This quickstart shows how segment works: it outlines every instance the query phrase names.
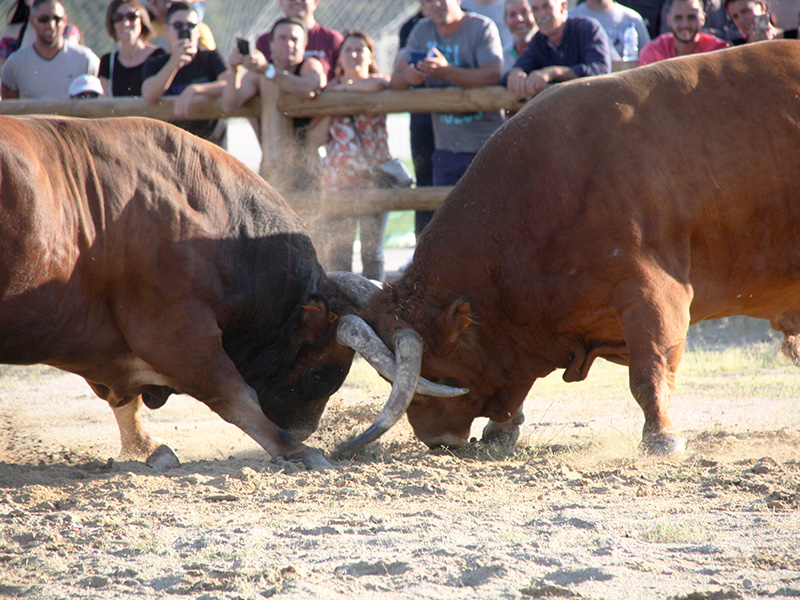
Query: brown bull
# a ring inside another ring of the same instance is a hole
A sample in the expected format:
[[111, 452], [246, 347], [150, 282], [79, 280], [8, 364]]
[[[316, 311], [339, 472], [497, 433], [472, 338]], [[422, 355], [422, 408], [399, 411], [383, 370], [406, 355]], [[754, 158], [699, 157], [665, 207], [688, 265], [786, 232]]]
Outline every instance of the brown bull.
[[406, 412], [417, 436], [429, 445], [464, 443], [476, 416], [493, 419], [483, 436], [516, 431], [521, 420], [521, 405], [535, 380], [561, 368], [566, 381], [582, 381], [597, 357], [629, 366], [630, 390], [644, 413], [643, 447], [658, 454], [682, 450], [685, 442], [673, 426], [668, 411], [689, 323], [736, 314], [766, 319], [785, 336], [784, 350], [797, 362], [800, 319], [800, 42], [781, 40], [668, 61], [614, 75], [585, 79], [559, 86], [535, 98], [490, 139], [423, 234], [408, 272], [397, 284], [371, 298], [362, 314], [384, 341], [421, 335], [421, 374], [434, 381], [469, 388], [468, 395], [446, 399], [412, 396], [388, 404], [373, 426], [352, 444], [359, 445], [377, 437]]
[[[361, 345], [363, 324], [350, 313], [371, 289], [364, 279], [325, 276], [302, 223], [270, 186], [226, 152], [175, 127], [147, 119], [116, 119], [85, 121], [77, 119], [0, 117], [0, 362], [18, 364], [45, 363], [81, 375], [112, 407], [120, 429], [123, 457], [153, 457], [156, 467], [175, 465], [177, 458], [144, 431], [140, 416], [141, 404], [157, 409], [174, 392], [190, 394], [249, 435], [273, 456], [283, 456], [316, 467], [328, 464], [319, 452], [299, 442], [314, 431], [329, 396], [338, 389], [348, 372], [355, 348], [367, 354]], [[386, 348], [379, 348], [378, 369], [392, 379], [395, 367]], [[458, 393], [420, 381], [427, 393]], [[418, 380], [401, 377], [396, 394]]]

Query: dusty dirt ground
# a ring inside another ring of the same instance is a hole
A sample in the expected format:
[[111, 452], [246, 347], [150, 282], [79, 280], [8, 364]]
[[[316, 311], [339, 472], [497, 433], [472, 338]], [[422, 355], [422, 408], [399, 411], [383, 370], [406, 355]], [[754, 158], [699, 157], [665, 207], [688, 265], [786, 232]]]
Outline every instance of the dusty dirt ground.
[[473, 446], [457, 453], [429, 451], [415, 440], [406, 422], [354, 457], [337, 450], [341, 443], [370, 423], [387, 389], [365, 377], [346, 385], [330, 404], [320, 429], [308, 442], [332, 457], [333, 469], [314, 473], [290, 463], [274, 463], [245, 436], [192, 399], [180, 395], [147, 416], [151, 431], [171, 444], [185, 463], [174, 471], [159, 474], [140, 463], [114, 461], [119, 441], [111, 412], [78, 377], [45, 368], [4, 368], [0, 377], [0, 596], [42, 598], [434, 598], [676, 598], [688, 600], [800, 597], [800, 407], [796, 399], [736, 394], [737, 381], [714, 394], [693, 386], [679, 391], [672, 412], [690, 441], [685, 456], [671, 459], [646, 459], [637, 454], [641, 415], [626, 389], [624, 368], [597, 364], [589, 377], [610, 387], [554, 382], [529, 398], [521, 443], [515, 448]]

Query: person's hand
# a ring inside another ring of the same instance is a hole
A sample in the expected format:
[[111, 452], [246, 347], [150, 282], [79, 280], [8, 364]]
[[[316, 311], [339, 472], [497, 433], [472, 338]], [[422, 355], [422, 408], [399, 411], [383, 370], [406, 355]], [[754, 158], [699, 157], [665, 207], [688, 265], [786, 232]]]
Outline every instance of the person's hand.
[[268, 62], [264, 54], [258, 50], [254, 50], [247, 56], [243, 57], [241, 65], [242, 64], [249, 70], [255, 71], [261, 74], [265, 73], [268, 66]]
[[194, 98], [196, 95], [196, 91], [194, 85], [188, 85], [178, 97], [177, 95], [174, 105], [174, 113], [176, 117], [184, 119], [189, 118], [190, 107]]
[[231, 67], [235, 67], [243, 64], [244, 56], [239, 52], [238, 47], [234, 47], [230, 54], [228, 58], [228, 62]]
[[435, 77], [438, 70], [448, 67], [449, 63], [442, 53], [436, 47], [432, 47], [425, 59], [417, 63], [416, 68], [426, 76], [431, 76]]
[[405, 79], [410, 86], [415, 86], [422, 85], [425, 80], [425, 75], [414, 65], [407, 65], [404, 72]]
[[520, 69], [513, 68], [508, 74], [506, 86], [517, 98], [522, 99], [528, 96], [526, 89], [526, 82], [527, 76], [525, 72]]
[[526, 94], [528, 97], [532, 97], [545, 90], [550, 80], [547, 70], [541, 70], [533, 71], [526, 77], [525, 86]]
[[181, 39], [178, 43], [178, 45], [170, 55], [170, 59], [169, 60], [175, 70], [179, 70], [191, 62], [194, 58], [196, 53], [196, 49], [190, 40], [186, 39]]
[[759, 41], [764, 41], [771, 40], [775, 38], [777, 34], [777, 30], [770, 24], [770, 25], [766, 30], [762, 30], [757, 28], [753, 28], [753, 33], [747, 39], [748, 43]]
[[336, 80], [333, 82], [328, 83], [324, 89], [327, 91], [336, 92], [345, 91], [349, 91], [353, 84], [353, 80], [346, 80], [342, 81], [340, 80]]

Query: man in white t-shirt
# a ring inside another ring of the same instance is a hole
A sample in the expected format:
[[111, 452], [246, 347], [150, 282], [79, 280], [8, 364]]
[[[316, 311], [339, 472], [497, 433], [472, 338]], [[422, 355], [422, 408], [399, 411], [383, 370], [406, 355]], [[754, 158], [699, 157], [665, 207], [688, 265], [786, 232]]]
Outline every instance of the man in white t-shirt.
[[612, 60], [618, 60], [622, 57], [624, 32], [630, 23], [634, 23], [638, 36], [638, 48], [643, 48], [646, 43], [650, 41], [649, 33], [642, 17], [635, 11], [612, 0], [586, 0], [586, 2], [569, 9], [569, 17], [588, 17], [597, 20], [606, 32], [612, 47]]
[[10, 99], [68, 99], [70, 83], [83, 74], [97, 75], [99, 67], [99, 58], [86, 46], [66, 44], [64, 37], [64, 32], [67, 22], [67, 16], [64, 6], [60, 0], [35, 0], [31, 8], [30, 24], [36, 33], [36, 39], [33, 44], [24, 47], [13, 53], [3, 65], [0, 77], [0, 94], [3, 100]]

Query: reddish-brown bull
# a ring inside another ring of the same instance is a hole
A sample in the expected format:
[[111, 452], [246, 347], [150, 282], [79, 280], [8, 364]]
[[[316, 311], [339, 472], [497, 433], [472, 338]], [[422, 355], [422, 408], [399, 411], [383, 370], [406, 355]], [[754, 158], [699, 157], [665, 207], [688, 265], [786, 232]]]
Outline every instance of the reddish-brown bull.
[[[146, 434], [140, 418], [141, 405], [157, 408], [175, 391], [192, 395], [249, 435], [273, 456], [283, 456], [316, 467], [328, 464], [319, 452], [299, 442], [314, 431], [329, 396], [343, 383], [364, 325], [350, 313], [366, 294], [366, 281], [344, 276], [326, 278], [302, 223], [269, 185], [224, 151], [175, 127], [147, 119], [80, 120], [76, 119], [0, 117], [0, 362], [18, 364], [45, 363], [81, 375], [112, 407], [120, 429], [123, 456], [143, 458], [160, 467], [177, 464], [173, 453]], [[387, 364], [385, 347], [377, 360], [383, 373], [393, 378], [394, 364]], [[426, 393], [453, 393], [431, 385]]]
[[470, 388], [465, 396], [441, 400], [418, 395], [388, 404], [370, 429], [352, 443], [357, 446], [377, 437], [406, 412], [417, 436], [429, 445], [457, 445], [466, 440], [475, 417], [492, 419], [483, 436], [515, 432], [521, 420], [521, 406], [535, 379], [562, 368], [566, 382], [583, 380], [596, 357], [628, 365], [631, 392], [644, 412], [643, 447], [654, 454], [680, 451], [685, 443], [670, 421], [669, 403], [689, 324], [734, 314], [766, 319], [785, 336], [784, 350], [797, 362], [800, 315], [800, 42], [776, 41], [667, 61], [622, 73], [565, 83], [535, 98], [491, 138], [423, 234], [408, 272], [397, 284], [371, 298], [362, 314], [384, 341], [418, 332], [422, 340], [421, 374], [433, 381]]

